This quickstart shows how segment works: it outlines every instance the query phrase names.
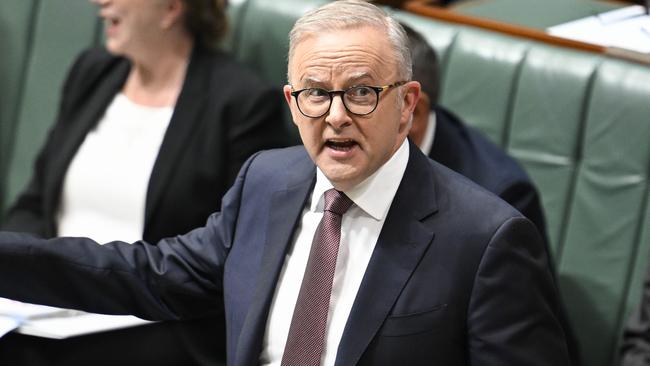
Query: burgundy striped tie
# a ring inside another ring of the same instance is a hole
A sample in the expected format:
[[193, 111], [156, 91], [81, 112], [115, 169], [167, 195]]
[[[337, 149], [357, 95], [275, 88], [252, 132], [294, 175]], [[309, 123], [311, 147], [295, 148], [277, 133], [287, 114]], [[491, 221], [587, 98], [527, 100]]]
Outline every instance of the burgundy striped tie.
[[323, 216], [315, 234], [300, 291], [296, 304], [291, 323], [289, 333], [282, 360], [281, 366], [319, 366], [324, 346], [325, 333], [333, 279], [339, 247], [342, 216], [353, 203], [345, 194], [334, 189], [325, 192], [325, 205]]

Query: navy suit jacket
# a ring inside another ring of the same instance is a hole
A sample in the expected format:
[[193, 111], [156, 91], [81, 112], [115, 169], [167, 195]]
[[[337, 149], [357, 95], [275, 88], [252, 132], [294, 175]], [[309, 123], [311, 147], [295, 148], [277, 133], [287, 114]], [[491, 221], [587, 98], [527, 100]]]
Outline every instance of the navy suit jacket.
[[[555, 365], [570, 364], [564, 333], [558, 319], [560, 302], [544, 247], [533, 224], [505, 202], [467, 179], [425, 157], [412, 143], [407, 168], [389, 211], [350, 314], [337, 354], [336, 365]], [[41, 239], [28, 235], [7, 232], [0, 235], [0, 295], [26, 301], [112, 313], [131, 313], [145, 318], [168, 319], [199, 316], [224, 309], [229, 366], [257, 365], [275, 286], [299, 219], [315, 183], [315, 166], [302, 146], [256, 154], [244, 165], [233, 187], [222, 200], [222, 211], [211, 216], [205, 226], [187, 234], [162, 240], [156, 245], [139, 242], [131, 245], [115, 242], [100, 246], [86, 238]]]

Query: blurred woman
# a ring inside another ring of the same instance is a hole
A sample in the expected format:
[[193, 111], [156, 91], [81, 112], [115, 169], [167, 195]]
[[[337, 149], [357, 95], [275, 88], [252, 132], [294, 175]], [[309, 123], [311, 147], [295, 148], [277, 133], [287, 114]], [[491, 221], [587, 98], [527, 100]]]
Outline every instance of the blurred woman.
[[[215, 48], [226, 29], [224, 0], [93, 0], [105, 25], [105, 48], [88, 50], [81, 55], [72, 67], [64, 86], [57, 120], [36, 162], [33, 178], [8, 214], [2, 229], [31, 232], [43, 236], [87, 236], [100, 242], [110, 239], [133, 241], [141, 239], [154, 243], [164, 237], [181, 234], [204, 223], [209, 214], [218, 210], [222, 196], [233, 181], [244, 160], [258, 150], [286, 145], [280, 90], [273, 90], [228, 56]], [[119, 331], [117, 336], [100, 338], [89, 345], [87, 337], [82, 351], [72, 339], [68, 348], [58, 343], [59, 364], [127, 364], [186, 365], [215, 363], [223, 336], [218, 329], [218, 316], [190, 323], [150, 325], [150, 336], [137, 329], [137, 339], [129, 339], [129, 330]], [[65, 358], [65, 352], [86, 353], [93, 359]], [[155, 348], [147, 348], [147, 337], [155, 340]], [[219, 304], [215, 303], [215, 316], [219, 311]]]

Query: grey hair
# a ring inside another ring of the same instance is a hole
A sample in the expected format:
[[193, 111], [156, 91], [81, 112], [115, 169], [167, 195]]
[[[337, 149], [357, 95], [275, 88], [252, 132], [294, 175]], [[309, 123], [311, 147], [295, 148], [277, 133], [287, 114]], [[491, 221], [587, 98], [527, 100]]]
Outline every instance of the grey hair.
[[[390, 43], [394, 51], [394, 60], [397, 64], [399, 78], [409, 81], [412, 76], [412, 59], [408, 44], [408, 38], [402, 26], [382, 9], [364, 0], [339, 0], [327, 4], [311, 11], [302, 16], [294, 25], [289, 35], [289, 50], [288, 59], [290, 63], [293, 58], [296, 46], [308, 36], [316, 34], [324, 34], [328, 32], [368, 26], [386, 31]], [[287, 77], [290, 83], [288, 71]]]

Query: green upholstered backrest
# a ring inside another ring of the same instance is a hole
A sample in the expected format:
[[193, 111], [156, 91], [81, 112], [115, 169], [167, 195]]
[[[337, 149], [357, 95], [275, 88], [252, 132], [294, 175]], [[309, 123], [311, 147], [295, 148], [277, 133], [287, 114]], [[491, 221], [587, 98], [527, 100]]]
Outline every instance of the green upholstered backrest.
[[[519, 65], [524, 58], [528, 46], [527, 42], [508, 38], [497, 35], [486, 39], [481, 32], [468, 29], [458, 34], [450, 48], [443, 82], [441, 86], [440, 97], [440, 103], [471, 121], [495, 141], [503, 145], [505, 140], [511, 100], [511, 96], [514, 90]], [[484, 62], [487, 60], [497, 60], [500, 62]]]
[[[8, 53], [11, 63], [7, 69], [3, 64], [0, 73], [19, 80], [11, 80], [6, 87], [12, 89], [7, 93], [2, 93], [0, 99], [7, 110], [0, 121], [4, 135], [2, 159], [6, 167], [4, 171], [4, 205], [11, 203], [26, 184], [31, 175], [34, 158], [45, 138], [55, 118], [63, 79], [75, 56], [83, 49], [96, 42], [98, 30], [98, 21], [96, 15], [96, 7], [87, 0], [49, 0], [45, 1], [3, 0], [0, 10], [0, 19], [12, 19], [12, 28], [7, 34], [3, 34], [12, 50]], [[16, 11], [21, 18], [13, 18]]]
[[[5, 0], [0, 2], [0, 47], [3, 55], [0, 59], [0, 178], [0, 192], [3, 192], [6, 183], [8, 156], [10, 151], [16, 115], [18, 110], [16, 102], [21, 94], [24, 76], [24, 65], [29, 55], [30, 49], [29, 45], [32, 35], [30, 24], [32, 24], [34, 0]], [[0, 199], [0, 208], [4, 203], [3, 195]]]
[[507, 146], [510, 153], [521, 161], [542, 191], [544, 206], [547, 218], [548, 232], [555, 257], [560, 260], [563, 231], [568, 200], [572, 191], [572, 184], [576, 170], [585, 106], [594, 69], [600, 64], [600, 59], [587, 54], [540, 45], [531, 49], [522, 63], [513, 99], [510, 124], [508, 131]]
[[617, 326], [627, 313], [625, 309], [628, 291], [638, 291], [628, 287], [631, 274], [635, 274], [635, 266], [647, 264], [648, 256], [639, 259], [644, 263], [636, 263], [637, 253], [646, 250], [647, 242], [640, 241], [640, 234], [643, 230], [644, 214], [648, 205], [648, 171], [650, 164], [650, 68], [607, 59], [598, 68], [591, 86], [582, 130], [572, 194], [568, 202], [564, 225], [563, 251], [559, 268], [563, 278], [563, 291], [572, 311], [571, 315], [583, 335], [582, 344], [593, 353], [605, 355], [607, 351], [611, 351], [617, 335], [609, 330], [611, 326]]

